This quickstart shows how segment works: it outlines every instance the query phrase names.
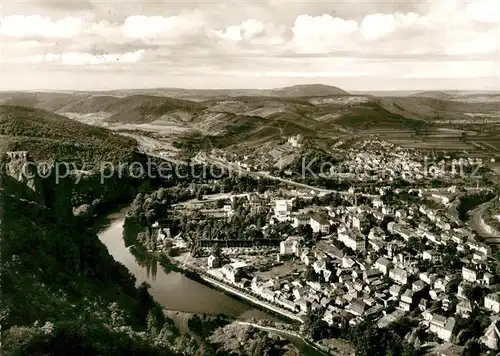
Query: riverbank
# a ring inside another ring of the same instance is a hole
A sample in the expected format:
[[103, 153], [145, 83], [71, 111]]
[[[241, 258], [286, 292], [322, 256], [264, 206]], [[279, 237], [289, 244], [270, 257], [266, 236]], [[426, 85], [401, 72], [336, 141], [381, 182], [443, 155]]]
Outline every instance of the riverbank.
[[235, 319], [246, 319], [251, 318], [278, 321], [282, 319], [259, 308], [253, 308], [247, 303], [200, 282], [196, 281], [175, 269], [171, 268], [163, 268], [156, 258], [146, 258], [134, 255], [131, 250], [125, 246], [123, 239], [123, 217], [119, 213], [98, 235], [102, 243], [107, 247], [108, 251], [114, 259], [124, 265], [136, 279], [136, 285], [146, 282], [150, 286], [149, 293], [163, 308], [199, 314], [217, 315], [222, 314]]
[[[254, 323], [241, 321], [237, 321], [238, 324], [243, 325], [251, 326], [258, 329], [268, 332], [276, 333], [276, 334], [289, 340], [293, 343], [293, 339], [299, 340], [306, 345], [319, 356], [332, 356], [329, 352], [319, 345], [304, 338], [297, 333], [288, 330], [280, 329], [273, 327], [265, 326]], [[335, 356], [341, 356], [340, 354]]]
[[[157, 257], [146, 259], [134, 255], [129, 248], [125, 247], [122, 234], [123, 230], [123, 215], [126, 208], [117, 213], [114, 213], [106, 227], [100, 231], [99, 238], [106, 247], [115, 260], [123, 264], [136, 279], [137, 284], [145, 282], [150, 285], [149, 291], [155, 300], [164, 308], [167, 313], [174, 313], [178, 326], [186, 330], [186, 318], [179, 315], [193, 314], [217, 316], [221, 314], [235, 320], [243, 321], [258, 320], [267, 320], [272, 323], [281, 323], [290, 322], [288, 318], [262, 307], [252, 308], [254, 304], [242, 298], [214, 286], [203, 280], [198, 276], [185, 271], [169, 263], [159, 263]], [[318, 355], [305, 340], [290, 337], [286, 338], [294, 344], [303, 356], [314, 356]], [[150, 257], [153, 253], [148, 253]]]
[[219, 281], [214, 278], [204, 274], [199, 274], [200, 278], [211, 285], [219, 288], [233, 295], [235, 295], [253, 304], [264, 308], [270, 311], [281, 315], [287, 318], [303, 323], [303, 319], [299, 316], [293, 313], [278, 307], [266, 302], [260, 300], [255, 297], [237, 289], [221, 281]]
[[496, 197], [491, 200], [487, 202], [482, 204], [472, 211], [470, 213], [470, 218], [469, 223], [471, 226], [478, 234], [484, 242], [498, 243], [498, 239], [500, 238], [500, 232], [486, 222], [483, 216], [486, 211], [490, 205], [498, 198]]
[[227, 293], [231, 296], [244, 301], [252, 306], [256, 306], [291, 321], [303, 323], [303, 321], [301, 317], [289, 311], [265, 301], [261, 300], [254, 296], [247, 293], [246, 292], [215, 278], [204, 271], [193, 268], [186, 265], [181, 266], [181, 265], [178, 261], [169, 259], [160, 253], [146, 251], [140, 247], [136, 246], [133, 246], [135, 253], [139, 255], [154, 257], [159, 262], [162, 267], [168, 271], [173, 271], [184, 274], [186, 277], [215, 289], [220, 290]]

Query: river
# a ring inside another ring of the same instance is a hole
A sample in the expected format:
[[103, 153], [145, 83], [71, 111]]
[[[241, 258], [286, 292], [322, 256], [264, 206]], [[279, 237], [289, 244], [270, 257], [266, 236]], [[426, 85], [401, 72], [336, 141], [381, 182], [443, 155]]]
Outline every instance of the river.
[[151, 285], [150, 293], [159, 304], [168, 309], [192, 313], [223, 314], [242, 319], [249, 318], [279, 320], [270, 314], [250, 306], [217, 290], [188, 278], [181, 273], [173, 271], [165, 271], [153, 258], [146, 263], [139, 264], [135, 257], [125, 245], [122, 237], [124, 216], [126, 209], [109, 216], [110, 223], [99, 233], [99, 237], [115, 260], [125, 265], [136, 278], [138, 283], [146, 282]]
[[[100, 230], [98, 236], [115, 260], [122, 263], [136, 278], [138, 283], [147, 282], [151, 287], [149, 291], [156, 301], [166, 309], [192, 313], [200, 313], [216, 315], [223, 314], [242, 320], [249, 318], [274, 320], [284, 322], [277, 317], [267, 312], [261, 310], [210, 287], [190, 279], [181, 273], [173, 271], [167, 271], [157, 264], [156, 260], [152, 259], [147, 262], [138, 262], [136, 258], [125, 245], [122, 237], [124, 217], [127, 209], [124, 209], [107, 217], [108, 224]], [[300, 350], [301, 354], [313, 356], [323, 354], [304, 342], [299, 338], [289, 335], [281, 334], [288, 339]]]

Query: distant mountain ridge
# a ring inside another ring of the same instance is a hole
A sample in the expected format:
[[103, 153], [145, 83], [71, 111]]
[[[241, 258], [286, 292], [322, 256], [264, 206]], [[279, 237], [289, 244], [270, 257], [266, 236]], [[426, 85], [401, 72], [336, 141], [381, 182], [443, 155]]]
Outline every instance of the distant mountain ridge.
[[[336, 87], [317, 84], [292, 86], [276, 89], [195, 90], [174, 88], [165, 88], [96, 92], [52, 93], [6, 92], [0, 99], [0, 105], [21, 105], [53, 112], [89, 124], [106, 127], [136, 138], [144, 133], [149, 136], [147, 140], [139, 139], [142, 148], [161, 150], [165, 154], [176, 154], [183, 145], [173, 145], [186, 137], [189, 147], [212, 147], [229, 148], [240, 145], [258, 147], [269, 143], [271, 147], [293, 135], [302, 134], [306, 139], [321, 143], [325, 146], [336, 144], [353, 136], [370, 136], [379, 134], [403, 145], [430, 148], [426, 134], [435, 147], [447, 143], [439, 139], [447, 129], [463, 130], [470, 126], [474, 130], [494, 133], [500, 129], [500, 95], [492, 93], [478, 93], [454, 91], [433, 91], [408, 93], [404, 96], [382, 96], [349, 93]], [[473, 151], [476, 147], [466, 141], [461, 132], [450, 134], [448, 130], [448, 147], [454, 146]], [[497, 146], [494, 135], [484, 138], [493, 146]]]
[[174, 88], [125, 89], [121, 90], [97, 91], [56, 91], [52, 92], [46, 91], [24, 92], [5, 92], [4, 97], [14, 93], [15, 95], [24, 94], [25, 97], [31, 97], [33, 101], [33, 96], [43, 96], [48, 95], [59, 96], [63, 96], [67, 95], [84, 97], [99, 96], [116, 96], [120, 97], [134, 95], [165, 96], [179, 98], [191, 98], [195, 97], [210, 98], [227, 96], [231, 97], [240, 96], [260, 96], [283, 97], [319, 96], [328, 95], [349, 95], [348, 92], [337, 87], [320, 84], [308, 84], [304, 85], [297, 85], [279, 88], [267, 89], [196, 89]]

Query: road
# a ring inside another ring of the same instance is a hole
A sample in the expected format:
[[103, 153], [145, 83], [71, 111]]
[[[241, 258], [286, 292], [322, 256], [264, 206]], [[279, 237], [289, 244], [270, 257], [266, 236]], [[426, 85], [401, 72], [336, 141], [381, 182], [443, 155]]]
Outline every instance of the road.
[[497, 244], [500, 243], [500, 234], [494, 231], [491, 231], [491, 227], [484, 222], [483, 216], [485, 212], [489, 205], [494, 200], [499, 199], [496, 196], [493, 200], [480, 205], [480, 206], [470, 212], [470, 216], [469, 223], [472, 228], [483, 238], [485, 242], [489, 243], [493, 243]]
[[[280, 181], [280, 182], [300, 188], [307, 189], [318, 192], [320, 196], [332, 193], [343, 195], [352, 195], [351, 193], [344, 191], [339, 191], [326, 189], [313, 186], [297, 182], [279, 177], [273, 176], [267, 173], [263, 172], [258, 172], [248, 171], [241, 167], [237, 165], [223, 161], [212, 156], [207, 156], [206, 154], [199, 152], [193, 160], [198, 163], [209, 163], [220, 167], [228, 170], [237, 172], [242, 175], [246, 175]], [[374, 195], [362, 193], [357, 193], [358, 195], [367, 197], [372, 198], [376, 196]]]
[[294, 332], [289, 331], [272, 327], [261, 326], [261, 325], [249, 322], [237, 321], [238, 324], [243, 325], [251, 326], [261, 330], [269, 332], [273, 332], [289, 340], [293, 343], [294, 339], [300, 343], [304, 344], [309, 350], [300, 350], [306, 355], [332, 356], [331, 354], [324, 351], [319, 348], [313, 343], [303, 338], [298, 334]]

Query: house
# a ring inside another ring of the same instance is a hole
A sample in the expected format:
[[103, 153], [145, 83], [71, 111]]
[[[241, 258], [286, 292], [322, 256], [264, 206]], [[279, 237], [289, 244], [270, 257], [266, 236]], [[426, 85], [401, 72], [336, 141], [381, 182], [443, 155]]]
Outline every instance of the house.
[[498, 293], [492, 293], [487, 295], [484, 299], [484, 307], [487, 309], [492, 311], [496, 313], [500, 313], [500, 294]]
[[419, 274], [419, 279], [426, 283], [430, 285], [433, 285], [435, 280], [436, 280], [437, 276], [436, 274], [432, 274], [425, 272], [423, 272]]
[[342, 268], [351, 268], [357, 263], [351, 258], [347, 257], [343, 257], [342, 262]]
[[397, 209], [395, 213], [395, 217], [398, 219], [404, 219], [408, 216], [407, 215], [406, 211], [402, 209]]
[[451, 282], [448, 278], [444, 277], [446, 278], [439, 278], [435, 280], [434, 285], [434, 289], [438, 290], [436, 291], [448, 292], [451, 286]]
[[469, 267], [464, 267], [466, 266], [462, 267], [462, 277], [465, 281], [472, 282], [476, 282], [480, 277], [479, 272], [474, 269], [475, 268]]
[[484, 262], [487, 260], [487, 256], [484, 252], [478, 251], [474, 251], [473, 254], [473, 260], [475, 263], [479, 263]]
[[377, 197], [373, 199], [372, 203], [373, 207], [377, 209], [383, 206], [384, 204], [382, 200], [379, 198]]
[[392, 225], [392, 230], [391, 232], [400, 236], [406, 241], [408, 241], [409, 240], [411, 236], [415, 235], [413, 231], [410, 230], [404, 226], [400, 224], [396, 224]]
[[418, 280], [412, 283], [412, 290], [417, 293], [423, 291], [427, 286], [427, 284], [421, 280]]
[[387, 283], [384, 282], [380, 279], [375, 279], [375, 280], [365, 287], [365, 291], [366, 291], [369, 293], [380, 292], [378, 291], [386, 290], [388, 287]]
[[383, 257], [379, 257], [375, 263], [374, 267], [378, 270], [385, 275], [387, 275], [392, 267], [392, 263], [390, 261]]
[[368, 242], [370, 248], [374, 250], [376, 252], [378, 252], [384, 249], [386, 244], [384, 241], [370, 240]]
[[398, 268], [394, 268], [389, 271], [389, 277], [397, 283], [401, 285], [405, 285], [408, 281], [408, 274], [405, 270]]
[[291, 212], [293, 203], [293, 199], [280, 199], [275, 201], [275, 206], [274, 210], [275, 214], [274, 216], [277, 220], [281, 222], [290, 220], [291, 218]]
[[389, 289], [389, 293], [394, 297], [398, 297], [400, 295], [401, 291], [401, 286], [394, 284], [396, 285], [392, 285]]
[[384, 230], [377, 226], [371, 229], [368, 235], [368, 239], [372, 241], [381, 241], [385, 240], [385, 234]]
[[429, 331], [436, 334], [438, 337], [444, 341], [449, 342], [455, 330], [455, 326], [456, 322], [455, 318], [451, 317], [447, 318], [441, 315], [433, 314], [431, 319], [429, 323]]
[[359, 280], [355, 280], [353, 286], [354, 286], [354, 290], [358, 292], [361, 292], [362, 291], [365, 284], [364, 285], [363, 281]]
[[412, 308], [414, 300], [414, 292], [410, 289], [406, 289], [404, 293], [401, 295], [400, 302], [400, 308], [406, 311], [410, 311]]
[[435, 252], [432, 250], [425, 250], [424, 252], [423, 250], [422, 256], [423, 260], [433, 260], [435, 257]]
[[491, 247], [481, 243], [473, 241], [467, 243], [470, 249], [475, 251], [479, 251], [483, 253], [488, 256], [489, 254], [490, 256], [492, 251]]
[[337, 310], [330, 306], [325, 312], [323, 319], [329, 326], [333, 326], [334, 324], [334, 317], [337, 313]]
[[473, 310], [471, 302], [468, 300], [464, 300], [460, 302], [459, 302], [456, 307], [456, 314], [460, 315], [461, 317], [468, 318], [471, 314]]
[[262, 288], [261, 293], [262, 298], [263, 298], [271, 302], [275, 302], [276, 298], [276, 292], [268, 288]]
[[371, 269], [363, 272], [363, 280], [367, 283], [369, 283], [375, 279], [376, 279], [382, 275], [382, 272], [376, 269]]
[[208, 268], [219, 268], [220, 266], [220, 258], [217, 257], [213, 255], [210, 255], [208, 258]]
[[301, 251], [300, 257], [301, 261], [308, 266], [310, 264], [313, 257], [313, 256], [309, 249], [305, 249]]
[[386, 215], [382, 212], [378, 211], [374, 211], [372, 214], [374, 218], [378, 220], [379, 221], [383, 221], [383, 220], [385, 216]]
[[300, 312], [307, 313], [309, 309], [309, 305], [308, 301], [302, 298], [300, 299], [295, 300], [296, 305], [299, 307]]
[[251, 291], [257, 294], [261, 294], [262, 290], [262, 280], [260, 277], [256, 276], [252, 279], [251, 286]]
[[293, 221], [292, 226], [296, 228], [300, 226], [304, 226], [310, 223], [310, 217], [312, 217], [308, 214], [298, 214], [293, 217]]
[[221, 271], [224, 277], [231, 282], [234, 283], [238, 282], [241, 278], [241, 274], [243, 269], [247, 266], [245, 262], [234, 262], [236, 263], [227, 264], [222, 267]]
[[301, 287], [299, 288], [294, 288], [293, 290], [293, 294], [297, 300], [304, 298], [305, 298], [306, 295], [309, 289], [310, 288], [305, 287]]
[[331, 299], [327, 298], [328, 297], [323, 297], [320, 301], [320, 305], [324, 308], [326, 308], [331, 303]]
[[495, 283], [495, 276], [492, 274], [488, 272], [487, 272], [485, 273], [484, 273], [482, 281], [484, 285], [489, 286]]
[[310, 219], [309, 224], [314, 232], [319, 232], [323, 234], [329, 234], [330, 230], [330, 225], [329, 221], [322, 217], [318, 215], [314, 215], [310, 217]]
[[280, 298], [277, 298], [276, 302], [283, 307], [294, 312], [298, 312], [299, 310], [299, 308], [293, 301], [289, 300], [282, 296], [278, 297]]
[[419, 303], [418, 307], [421, 312], [423, 312], [428, 309], [428, 304], [429, 304], [427, 299], [421, 299]]
[[342, 242], [348, 247], [355, 251], [364, 251], [365, 249], [365, 238], [363, 234], [359, 231], [355, 230], [354, 231], [342, 232], [338, 231], [338, 240]]
[[312, 264], [313, 270], [314, 268], [315, 273], [320, 274], [322, 271], [327, 269], [326, 261], [323, 259], [318, 259]]
[[362, 316], [366, 308], [366, 304], [363, 301], [356, 299], [354, 300], [353, 300], [349, 306], [348, 305], [347, 311], [356, 316]]
[[458, 284], [457, 297], [462, 299], [466, 299], [467, 297], [465, 294], [465, 290], [466, 292], [467, 288], [471, 288], [471, 284], [470, 283], [465, 281], [461, 281], [459, 285]]
[[301, 246], [301, 242], [303, 239], [293, 236], [289, 236], [285, 241], [281, 241], [280, 244], [280, 255], [294, 255], [298, 257], [301, 256], [302, 251]]
[[438, 296], [441, 292], [440, 291], [435, 289], [431, 289], [429, 292], [429, 295], [432, 300], [436, 301], [438, 300]]
[[499, 346], [500, 335], [500, 331], [498, 327], [497, 326], [497, 321], [493, 321], [489, 327], [487, 329], [484, 335], [481, 339], [482, 342], [489, 348], [493, 350], [498, 350]]

